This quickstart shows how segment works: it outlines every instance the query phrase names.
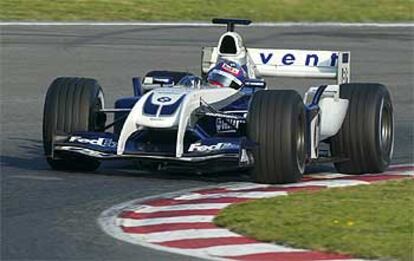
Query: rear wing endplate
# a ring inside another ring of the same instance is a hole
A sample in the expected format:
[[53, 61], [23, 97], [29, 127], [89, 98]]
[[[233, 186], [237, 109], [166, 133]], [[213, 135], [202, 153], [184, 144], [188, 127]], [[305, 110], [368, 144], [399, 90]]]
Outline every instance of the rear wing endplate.
[[[285, 49], [267, 49], [247, 48], [247, 66], [254, 69], [256, 76], [263, 77], [269, 76], [272, 77], [291, 77], [312, 78], [335, 79], [338, 84], [346, 83], [350, 81], [350, 52], [332, 51], [293, 50]], [[207, 73], [210, 68], [216, 63], [220, 55], [216, 47], [204, 47], [202, 53], [202, 72]]]

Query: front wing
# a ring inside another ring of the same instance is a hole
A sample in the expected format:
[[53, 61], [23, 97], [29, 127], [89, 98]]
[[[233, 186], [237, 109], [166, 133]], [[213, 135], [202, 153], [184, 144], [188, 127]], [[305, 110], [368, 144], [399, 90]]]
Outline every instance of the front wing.
[[224, 169], [250, 167], [254, 162], [251, 152], [255, 145], [250, 142], [246, 137], [219, 137], [203, 138], [196, 142], [189, 142], [184, 144], [185, 152], [181, 157], [175, 157], [175, 143], [162, 143], [162, 138], [160, 143], [149, 143], [145, 136], [152, 133], [140, 133], [132, 136], [127, 142], [126, 149], [122, 155], [117, 154], [117, 138], [115, 134], [104, 132], [76, 132], [69, 136], [57, 136], [54, 142], [53, 149], [53, 157], [64, 157], [68, 155], [88, 157], [104, 160], [111, 159], [135, 159], [143, 161], [159, 162], [171, 166], [178, 166], [197, 167], [204, 168], [205, 165], [213, 162], [220, 163], [215, 165]]

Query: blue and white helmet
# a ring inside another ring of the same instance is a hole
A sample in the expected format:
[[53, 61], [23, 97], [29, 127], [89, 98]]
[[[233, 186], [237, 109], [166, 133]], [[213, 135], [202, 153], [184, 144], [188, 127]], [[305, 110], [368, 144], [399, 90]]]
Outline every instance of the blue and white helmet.
[[228, 87], [238, 89], [242, 87], [246, 78], [247, 74], [243, 68], [238, 64], [232, 61], [222, 60], [210, 70], [207, 75], [207, 79], [208, 83], [214, 86], [221, 87]]

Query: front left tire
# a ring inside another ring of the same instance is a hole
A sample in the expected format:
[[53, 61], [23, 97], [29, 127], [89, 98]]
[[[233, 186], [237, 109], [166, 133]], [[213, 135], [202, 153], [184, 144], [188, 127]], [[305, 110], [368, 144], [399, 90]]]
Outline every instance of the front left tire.
[[253, 150], [254, 166], [251, 173], [255, 182], [270, 184], [277, 184], [298, 182], [301, 178], [304, 172], [306, 156], [306, 144], [305, 139], [306, 129], [305, 108], [301, 97], [296, 91], [290, 90], [268, 90], [264, 91], [259, 91], [255, 93], [250, 104], [247, 119], [247, 137], [257, 144]]

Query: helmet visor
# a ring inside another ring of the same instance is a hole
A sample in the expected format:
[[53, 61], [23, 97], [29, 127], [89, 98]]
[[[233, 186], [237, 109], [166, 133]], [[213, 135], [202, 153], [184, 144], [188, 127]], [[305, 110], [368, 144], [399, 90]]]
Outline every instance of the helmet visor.
[[229, 87], [237, 89], [241, 87], [241, 81], [232, 75], [219, 71], [214, 70], [208, 75], [207, 80], [210, 84], [222, 87]]

